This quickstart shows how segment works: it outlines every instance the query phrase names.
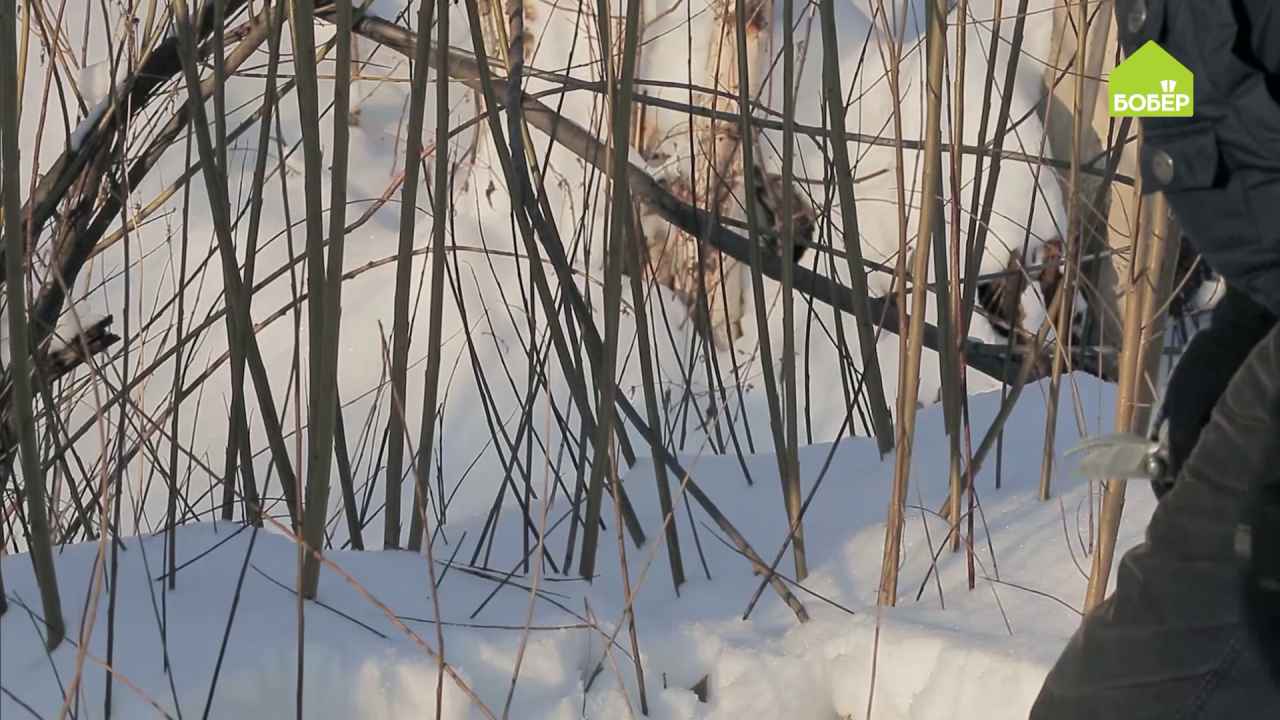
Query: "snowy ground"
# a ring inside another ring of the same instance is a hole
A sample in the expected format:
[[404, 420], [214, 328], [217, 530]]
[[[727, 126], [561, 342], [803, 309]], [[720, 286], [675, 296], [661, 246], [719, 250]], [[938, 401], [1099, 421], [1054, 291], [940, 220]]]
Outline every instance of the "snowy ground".
[[[813, 618], [802, 626], [769, 589], [748, 621], [740, 618], [758, 581], [697, 508], [693, 512], [712, 579], [697, 564], [690, 525], [680, 527], [690, 581], [674, 596], [660, 543], [627, 548], [651, 718], [866, 718], [874, 665], [874, 717], [880, 720], [1023, 719], [1049, 665], [1076, 624], [1086, 578], [1090, 487], [1063, 464], [1056, 471], [1052, 501], [1036, 500], [1045, 412], [1042, 386], [1029, 387], [1009, 422], [1000, 491], [994, 489], [994, 465], [981, 473], [976, 590], [967, 590], [964, 556], [943, 552], [939, 580], [924, 581], [944, 524], [913, 508], [906, 529], [899, 607], [877, 613], [875, 603], [891, 469], [865, 438], [806, 448], [801, 457], [806, 492], [822, 477], [805, 521], [812, 573], [797, 593]], [[121, 550], [115, 654], [117, 717], [153, 717], [153, 702], [173, 715], [193, 716], [205, 708], [239, 574], [248, 562], [209, 717], [291, 717], [294, 713], [296, 658], [295, 546], [278, 534], [209, 524], [182, 528], [178, 535], [179, 577], [172, 593], [160, 579], [164, 537], [128, 538]], [[320, 604], [306, 605], [304, 707], [307, 718], [397, 718], [434, 716], [437, 666], [421, 646], [438, 647], [426, 558], [405, 552], [334, 553], [328, 557], [354, 580], [326, 568], [321, 577]], [[640, 709], [625, 627], [608, 656], [601, 653], [621, 617], [624, 599], [612, 523], [603, 538], [601, 574], [591, 585], [553, 574], [542, 580], [510, 718], [620, 718]], [[446, 661], [494, 713], [501, 715], [523, 634], [533, 575], [521, 572], [501, 591], [492, 576], [518, 567], [518, 536], [498, 542], [487, 579], [444, 565], [464, 530], [474, 534], [483, 518], [459, 519], [435, 546]], [[68, 643], [48, 658], [27, 610], [40, 607], [26, 556], [4, 558], [2, 571], [14, 606], [0, 621], [0, 717], [54, 717], [75, 674], [76, 649]], [[750, 459], [751, 488], [734, 458], [683, 457], [693, 476], [763, 555], [772, 560], [785, 533], [774, 460], [764, 455]], [[1072, 376], [1058, 420], [1062, 446], [1110, 428], [1113, 388]], [[945, 492], [946, 464], [940, 407], [921, 413], [910, 503], [934, 509]], [[73, 635], [89, 592], [95, 545], [64, 549], [58, 569]], [[1120, 547], [1137, 543], [1154, 504], [1146, 486], [1132, 487]], [[90, 658], [82, 675], [79, 718], [102, 717], [104, 669]], [[647, 529], [658, 524], [651, 475], [643, 463], [625, 477]], [[447, 676], [444, 683], [444, 718], [484, 717]], [[973, 397], [974, 433], [984, 430], [1000, 404], [998, 392]], [[90, 656], [106, 657], [106, 595], [99, 598]], [[707, 676], [705, 704], [689, 689]], [[405, 628], [392, 623], [370, 596], [399, 616]], [[548, 511], [553, 523], [566, 508], [562, 497]], [[166, 677], [161, 628], [166, 628], [170, 675]], [[563, 544], [548, 546], [559, 563]], [[789, 555], [779, 569], [790, 574]]]

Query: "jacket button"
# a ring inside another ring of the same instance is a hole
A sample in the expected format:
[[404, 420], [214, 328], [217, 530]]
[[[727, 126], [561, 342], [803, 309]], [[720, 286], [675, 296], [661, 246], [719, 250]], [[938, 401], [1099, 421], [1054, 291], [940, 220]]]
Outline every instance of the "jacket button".
[[1174, 161], [1172, 157], [1169, 153], [1161, 149], [1155, 149], [1150, 153], [1148, 163], [1152, 178], [1161, 186], [1166, 186], [1170, 184], [1174, 178]]
[[1148, 14], [1148, 10], [1146, 0], [1134, 0], [1130, 7], [1129, 11], [1126, 18], [1126, 28], [1130, 34], [1136, 34], [1143, 29]]

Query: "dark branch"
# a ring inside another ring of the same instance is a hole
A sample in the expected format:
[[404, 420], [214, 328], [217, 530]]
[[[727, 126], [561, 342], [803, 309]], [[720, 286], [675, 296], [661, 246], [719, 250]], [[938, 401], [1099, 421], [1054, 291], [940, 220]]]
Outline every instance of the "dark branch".
[[[671, 224], [695, 237], [704, 238], [715, 248], [741, 262], [750, 263], [749, 240], [729, 229], [706, 211], [681, 201], [644, 169], [628, 164], [628, 179], [633, 197], [649, 206]], [[606, 170], [607, 149], [596, 136], [527, 93], [521, 95], [523, 114], [528, 124], [553, 137], [564, 147], [601, 170]], [[855, 314], [855, 300], [851, 289], [825, 276], [797, 265], [792, 272], [794, 289], [849, 314]], [[407, 56], [412, 56], [417, 40], [416, 33], [365, 12], [357, 17], [353, 30], [357, 33]], [[965, 339], [965, 362], [971, 367], [996, 379], [1006, 378], [1017, 363], [1009, 363], [1007, 346]], [[447, 73], [472, 88], [479, 88], [479, 68], [473, 55], [451, 49]], [[894, 333], [900, 332], [898, 313], [892, 310], [890, 298], [871, 298], [867, 311], [882, 329]], [[763, 274], [777, 281], [781, 280], [782, 266], [780, 258], [767, 254], [760, 265]], [[936, 352], [941, 349], [942, 337], [937, 326], [925, 323], [923, 344]], [[1083, 369], [1097, 366], [1084, 354], [1080, 357]], [[317, 8], [317, 17], [328, 20], [330, 10]]]

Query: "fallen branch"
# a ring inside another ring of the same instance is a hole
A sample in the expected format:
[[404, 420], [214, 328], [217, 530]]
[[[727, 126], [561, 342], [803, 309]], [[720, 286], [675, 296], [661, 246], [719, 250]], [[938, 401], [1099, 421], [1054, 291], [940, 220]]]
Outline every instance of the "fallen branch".
[[[681, 201], [659, 180], [633, 162], [626, 166], [629, 188], [633, 196], [674, 226], [693, 236], [704, 238], [719, 251], [743, 263], [751, 263], [749, 239], [730, 230], [709, 212]], [[521, 94], [522, 114], [527, 123], [552, 137], [565, 148], [602, 171], [607, 171], [608, 148], [595, 134], [562, 115], [525, 91]], [[851, 315], [858, 315], [852, 289], [825, 276], [797, 265], [792, 269], [793, 287], [799, 292]], [[406, 56], [413, 56], [418, 36], [412, 31], [366, 12], [357, 14], [352, 31]], [[1008, 351], [1004, 345], [966, 339], [964, 353], [966, 365], [998, 380], [1006, 378]], [[445, 70], [453, 78], [474, 89], [480, 89], [480, 71], [474, 55], [451, 48]], [[894, 333], [901, 332], [898, 313], [893, 310], [891, 297], [869, 298], [865, 311], [881, 329]], [[783, 259], [764, 253], [760, 263], [762, 274], [781, 282]], [[935, 325], [922, 323], [923, 346], [935, 351], [940, 351], [943, 336]], [[317, 8], [317, 18], [330, 20], [333, 9]], [[1040, 368], [1047, 363], [1037, 362], [1034, 367]], [[438, 69], [438, 60], [433, 57], [432, 62]], [[1047, 356], [1042, 349], [1037, 353]]]
[[[77, 132], [78, 137], [69, 138], [67, 147], [51, 167], [46, 171], [22, 210], [22, 237], [34, 239], [47, 222], [54, 216], [57, 208], [88, 166], [115, 137], [120, 127], [144, 111], [152, 100], [159, 96], [158, 91], [181, 71], [180, 49], [176, 35], [170, 35], [157, 45], [131, 75], [105, 98], [101, 107], [93, 109]], [[214, 8], [211, 2], [205, 5], [198, 19], [193, 22], [203, 55], [211, 49], [205, 41], [218, 29], [214, 27]], [[229, 21], [245, 4], [245, 0], [226, 0], [225, 16]], [[118, 105], [110, 100], [117, 95], [120, 101]]]

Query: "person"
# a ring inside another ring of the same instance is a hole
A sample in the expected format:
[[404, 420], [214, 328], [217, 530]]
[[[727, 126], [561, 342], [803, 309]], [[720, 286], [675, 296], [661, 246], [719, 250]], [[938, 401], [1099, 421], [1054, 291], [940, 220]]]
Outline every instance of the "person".
[[1162, 192], [1195, 248], [1225, 282], [1226, 292], [1212, 313], [1209, 327], [1197, 333], [1170, 377], [1160, 415], [1171, 483], [1157, 483], [1158, 503], [1143, 542], [1125, 554], [1118, 565], [1114, 593], [1087, 615], [1047, 676], [1030, 713], [1030, 720], [1180, 718], [1280, 718], [1280, 332], [1275, 319], [1280, 316], [1280, 6], [1269, 0], [1115, 0], [1119, 39], [1126, 54], [1153, 40], [1194, 73], [1193, 118], [1142, 117], [1144, 137], [1140, 160], [1144, 192]]

